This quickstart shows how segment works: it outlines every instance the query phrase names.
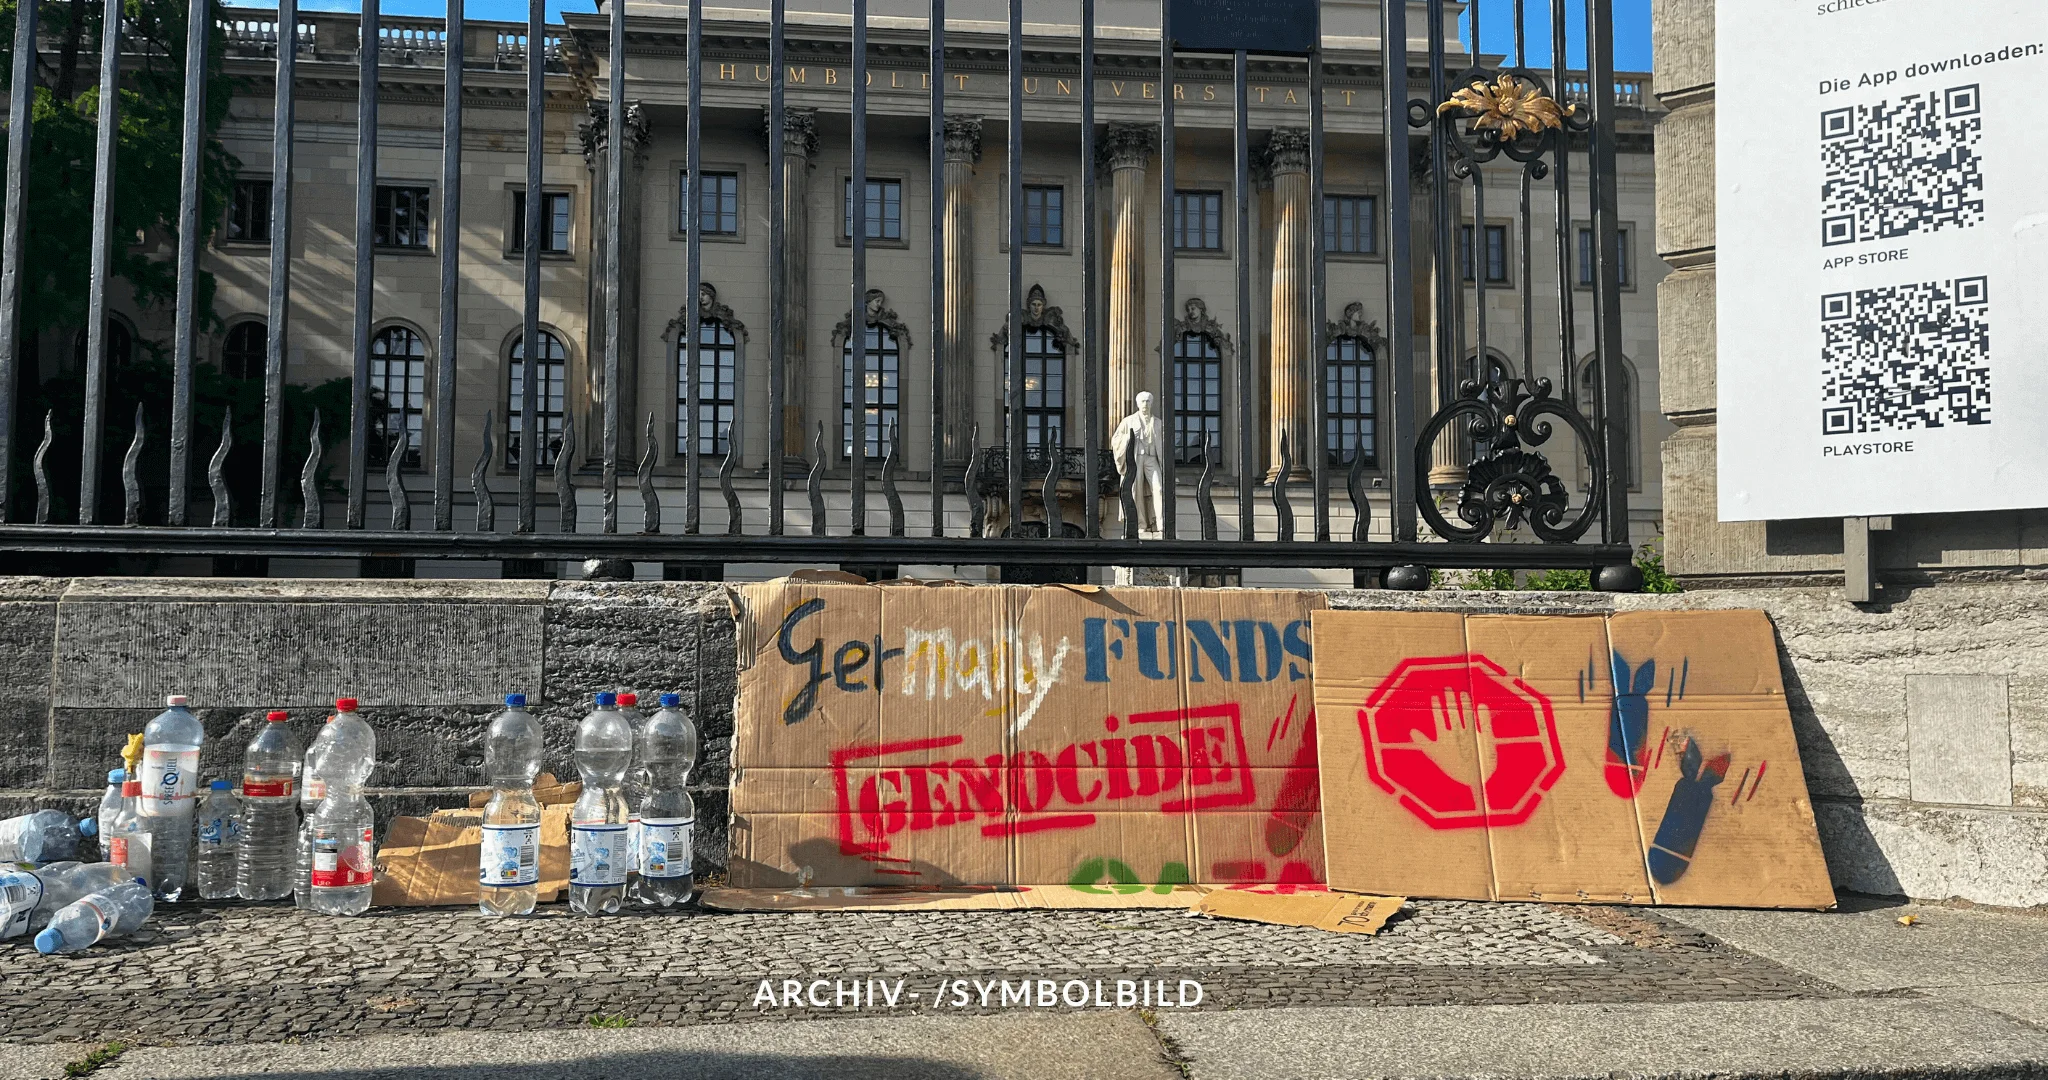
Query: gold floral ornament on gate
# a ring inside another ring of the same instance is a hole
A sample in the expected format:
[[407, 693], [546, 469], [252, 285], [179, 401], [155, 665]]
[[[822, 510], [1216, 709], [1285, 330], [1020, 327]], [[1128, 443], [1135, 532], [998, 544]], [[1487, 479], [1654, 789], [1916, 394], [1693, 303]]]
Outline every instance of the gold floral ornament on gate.
[[1526, 83], [1514, 74], [1502, 73], [1492, 85], [1478, 79], [1455, 93], [1438, 107], [1438, 115], [1461, 112], [1474, 118], [1473, 134], [1491, 130], [1502, 143], [1513, 142], [1524, 134], [1539, 135], [1548, 130], [1562, 130], [1566, 118], [1576, 114], [1576, 106], [1561, 106], [1535, 85]]

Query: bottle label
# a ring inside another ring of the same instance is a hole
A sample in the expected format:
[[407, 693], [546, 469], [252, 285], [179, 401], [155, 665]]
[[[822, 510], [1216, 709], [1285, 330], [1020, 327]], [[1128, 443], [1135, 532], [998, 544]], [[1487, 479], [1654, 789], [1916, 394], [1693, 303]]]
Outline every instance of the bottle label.
[[645, 878], [676, 878], [692, 873], [692, 840], [695, 819], [643, 818], [639, 859], [639, 873]]
[[538, 881], [539, 824], [483, 826], [480, 850], [480, 883], [487, 887], [515, 887], [535, 885]]
[[245, 798], [287, 798], [294, 795], [294, 781], [290, 778], [266, 780], [254, 780], [245, 775], [242, 782], [243, 794]]
[[584, 886], [606, 886], [623, 885], [627, 879], [630, 853], [626, 849], [629, 830], [626, 824], [572, 825], [570, 884]]
[[145, 816], [169, 816], [183, 812], [195, 797], [199, 748], [145, 748], [142, 764], [142, 791], [137, 812]]
[[128, 853], [129, 841], [127, 837], [121, 836], [116, 836], [111, 839], [109, 846], [109, 861], [114, 864], [122, 866], [128, 865]]
[[325, 799], [327, 792], [327, 784], [324, 778], [315, 778], [306, 779], [304, 786], [304, 799], [309, 802], [316, 803]]
[[223, 818], [215, 816], [202, 818], [199, 823], [197, 835], [198, 841], [202, 846], [218, 847], [224, 842], [225, 823]]
[[44, 891], [42, 883], [34, 874], [23, 872], [0, 873], [0, 904], [4, 904], [4, 921], [0, 921], [0, 941], [26, 933], [33, 913], [39, 904]]
[[315, 888], [350, 888], [373, 884], [374, 847], [373, 830], [366, 826], [353, 844], [347, 834], [317, 835], [313, 838], [313, 860], [310, 885]]
[[98, 936], [95, 941], [105, 937], [113, 928], [115, 924], [115, 913], [93, 902], [90, 897], [80, 899], [78, 903], [91, 910], [98, 917]]

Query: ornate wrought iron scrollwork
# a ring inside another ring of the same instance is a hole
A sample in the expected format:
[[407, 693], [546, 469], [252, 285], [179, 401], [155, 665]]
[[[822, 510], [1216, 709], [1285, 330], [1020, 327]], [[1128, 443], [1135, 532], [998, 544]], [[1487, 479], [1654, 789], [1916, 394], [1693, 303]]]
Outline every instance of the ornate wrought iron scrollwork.
[[1361, 445], [1353, 449], [1351, 462], [1346, 479], [1347, 491], [1354, 513], [1354, 521], [1352, 531], [1352, 541], [1356, 543], [1368, 542], [1371, 519], [1371, 509], [1364, 476], [1366, 455]]
[[889, 426], [887, 451], [881, 467], [881, 486], [889, 512], [889, 536], [905, 536], [904, 510], [896, 480], [896, 473], [900, 465], [901, 451], [900, 424], [893, 423]]
[[653, 472], [658, 456], [656, 441], [656, 419], [654, 411], [649, 412], [645, 427], [643, 452], [637, 466], [635, 484], [643, 504], [643, 522], [640, 530], [641, 534], [658, 534], [661, 530], [661, 508], [653, 482]]
[[138, 402], [135, 413], [134, 430], [130, 445], [124, 456], [122, 468], [122, 477], [124, 492], [124, 524], [128, 526], [140, 526], [143, 506], [143, 494], [139, 477], [139, 467], [141, 452], [146, 440], [145, 410], [142, 404]]
[[826, 509], [822, 485], [822, 478], [825, 465], [825, 446], [823, 438], [823, 426], [821, 421], [817, 426], [814, 440], [812, 465], [807, 478], [807, 493], [812, 515], [811, 528], [812, 536], [826, 536]]
[[576, 447], [573, 418], [565, 415], [560, 445], [554, 465], [553, 474], [559, 521], [558, 530], [564, 532], [575, 532], [577, 523], [577, 501], [572, 480]]
[[1209, 433], [1205, 438], [1203, 450], [1203, 468], [1196, 485], [1196, 495], [1202, 540], [1218, 540], [1218, 524], [1214, 496], [1214, 482], [1219, 454], [1218, 442], [1215, 433]]
[[1136, 450], [1136, 439], [1126, 441], [1123, 454], [1116, 464], [1119, 472], [1118, 489], [1119, 506], [1123, 524], [1124, 539], [1134, 540], [1139, 538], [1138, 511], [1134, 490], [1137, 477]]
[[[1058, 431], [1049, 427], [1046, 435], [1044, 451], [1047, 468], [1041, 487], [1040, 495], [1047, 538], [1058, 538], [1062, 532], [1063, 517], [1060, 512], [1057, 492], [1065, 460], [1063, 441]], [[1021, 535], [1016, 519], [1018, 515], [1013, 513], [1012, 535]], [[1083, 487], [1084, 492], [1088, 481], [1084, 474]]]
[[968, 506], [969, 537], [978, 538], [984, 536], [986, 510], [985, 501], [979, 490], [984, 454], [979, 438], [979, 425], [977, 421], [970, 426], [967, 462], [963, 476], [963, 488]]
[[1286, 431], [1283, 427], [1278, 436], [1278, 467], [1271, 486], [1271, 495], [1276, 514], [1279, 541], [1290, 542], [1294, 539], [1294, 516], [1288, 493], [1288, 486], [1293, 468], [1293, 457]]
[[390, 510], [391, 530], [396, 531], [410, 531], [410, 502], [402, 478], [402, 468], [404, 457], [410, 446], [409, 430], [401, 426], [397, 439], [388, 457], [385, 473]]
[[213, 501], [212, 524], [213, 528], [226, 528], [232, 525], [232, 497], [224, 478], [224, 469], [228, 455], [233, 445], [231, 409], [224, 409], [220, 442], [208, 463], [207, 478]]
[[482, 532], [494, 531], [495, 522], [495, 503], [487, 482], [487, 473], [493, 453], [494, 414], [487, 409], [483, 426], [482, 451], [473, 468], [470, 478], [476, 504], [475, 531]]
[[[1530, 449], [1546, 443], [1555, 431], [1546, 416], [1564, 422], [1579, 439], [1591, 471], [1591, 491], [1605, 491], [1605, 464], [1592, 427], [1568, 401], [1554, 397], [1549, 379], [1536, 379], [1531, 390], [1525, 380], [1497, 373], [1487, 385], [1470, 379], [1461, 384], [1459, 398], [1438, 412], [1416, 435], [1413, 464], [1418, 510], [1438, 534], [1451, 541], [1477, 541], [1489, 538], [1498, 525], [1514, 530], [1526, 521], [1540, 540], [1571, 543], [1584, 535], [1598, 515], [1598, 499], [1591, 499], [1575, 514], [1570, 511], [1570, 493], [1543, 453]], [[1467, 479], [1454, 495], [1454, 508], [1461, 525], [1448, 521], [1428, 492], [1433, 449], [1440, 435], [1462, 420], [1460, 432], [1472, 441], [1475, 455], [1467, 467]]]
[[[719, 487], [727, 509], [726, 536], [741, 536], [743, 531], [743, 520], [741, 502], [733, 482], [734, 473], [738, 465], [740, 449], [733, 430], [733, 425], [727, 424], [724, 434], [728, 448], [718, 470]], [[652, 417], [650, 413], [650, 434], [652, 430]]]
[[46, 411], [43, 438], [32, 456], [32, 474], [37, 493], [35, 516], [35, 524], [48, 524], [51, 514], [50, 486], [45, 465], [46, 456], [54, 443], [53, 411]]
[[309, 450], [301, 469], [300, 482], [303, 507], [300, 528], [318, 529], [324, 526], [324, 509], [319, 488], [320, 470], [324, 447], [321, 432], [321, 414], [314, 410], [309, 437]]
[[1410, 102], [1410, 125], [1421, 127], [1435, 121], [1448, 140], [1454, 174], [1462, 178], [1470, 176], [1474, 167], [1503, 155], [1522, 164], [1532, 178], [1541, 179], [1549, 174], [1544, 156], [1559, 148], [1564, 132], [1589, 128], [1591, 117], [1582, 117], [1576, 106], [1558, 104], [1541, 74], [1520, 66], [1495, 71], [1474, 66], [1460, 78], [1461, 87], [1432, 109], [1422, 102]]

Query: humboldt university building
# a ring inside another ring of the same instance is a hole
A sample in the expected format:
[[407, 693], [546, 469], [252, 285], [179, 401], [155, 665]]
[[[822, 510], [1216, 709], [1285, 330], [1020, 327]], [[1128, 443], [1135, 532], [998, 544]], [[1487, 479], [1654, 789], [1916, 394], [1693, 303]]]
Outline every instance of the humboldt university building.
[[[1169, 87], [1158, 79], [1157, 4], [1110, 0], [1098, 4], [1096, 159], [1081, 160], [1078, 4], [1026, 4], [1023, 157], [1008, 159], [1006, 29], [999, 0], [955, 2], [949, 19], [943, 178], [943, 301], [934, 323], [927, 48], [922, 0], [878, 0], [870, 17], [866, 190], [851, 190], [851, 21], [841, 4], [800, 0], [788, 16], [785, 123], [769, 131], [768, 5], [706, 6], [702, 67], [690, 70], [682, 3], [635, 3], [629, 11], [619, 276], [605, 281], [607, 12], [573, 13], [548, 54], [542, 232], [526, 237], [524, 27], [467, 24], [460, 236], [440, 232], [443, 23], [394, 17], [383, 20], [374, 258], [372, 476], [401, 445], [400, 483], [428, 499], [440, 430], [453, 427], [453, 472], [511, 495], [518, 472], [524, 245], [540, 244], [539, 469], [572, 452], [580, 497], [596, 505], [603, 386], [606, 288], [620, 290], [621, 531], [640, 528], [634, 475], [644, 458], [664, 506], [677, 507], [692, 449], [708, 485], [728, 459], [740, 501], [758, 522], [773, 469], [788, 476], [791, 531], [806, 527], [805, 482], [819, 468], [830, 514], [845, 517], [858, 395], [872, 461], [901, 436], [896, 473], [916, 535], [934, 473], [957, 489], [972, 441], [1000, 445], [1005, 428], [1010, 215], [1022, 213], [1027, 443], [1081, 443], [1081, 310], [1091, 306], [1100, 340], [1099, 432], [1108, 435], [1142, 388], [1161, 386], [1160, 246], [1168, 228], [1176, 249], [1174, 449], [1184, 503], [1208, 442], [1220, 447], [1219, 516], [1231, 536], [1239, 440], [1251, 440], [1262, 484], [1279, 468], [1279, 432], [1291, 432], [1297, 473], [1310, 453], [1328, 454], [1327, 482], [1340, 488], [1359, 454], [1375, 498], [1386, 498], [1385, 365], [1410, 362], [1430, 386], [1430, 273], [1416, 272], [1417, 356], [1386, 355], [1387, 262], [1377, 3], [1326, 1], [1326, 137], [1322, 206], [1311, 206], [1306, 72], [1299, 63], [1252, 64], [1249, 251], [1239, 251], [1229, 60], [1185, 57]], [[352, 14], [299, 16], [288, 382], [307, 386], [350, 375], [354, 308], [358, 23]], [[1530, 203], [1538, 257], [1525, 260], [1519, 170], [1505, 161], [1487, 172], [1483, 217], [1467, 183], [1460, 240], [1469, 374], [1484, 324], [1488, 363], [1523, 365], [1523, 296], [1533, 296], [1534, 369], [1590, 409], [1592, 327], [1581, 319], [1573, 371], [1557, 350], [1560, 288], [1590, 303], [1592, 234], [1582, 205], [1564, 226], [1576, 256], [1559, 282], [1554, 199]], [[241, 166], [231, 208], [202, 264], [217, 277], [216, 326], [199, 349], [229, 377], [259, 378], [264, 370], [276, 13], [229, 8], [228, 69], [239, 82], [221, 138]], [[1660, 514], [1656, 287], [1668, 268], [1654, 253], [1653, 94], [1648, 74], [1622, 74], [1618, 176], [1627, 444], [1634, 535], [1654, 537]], [[454, 411], [438, 413], [440, 254], [451, 244], [461, 252]], [[855, 380], [850, 199], [864, 199], [872, 359]], [[783, 311], [771, 311], [769, 139], [783, 143], [785, 211]], [[1307, 248], [1301, 229], [1320, 226], [1327, 257], [1327, 315], [1321, 335], [1302, 325]], [[1159, 104], [1166, 93], [1177, 103], [1172, 221], [1162, 215]], [[941, 461], [934, 462], [929, 358], [936, 324], [947, 350]], [[171, 337], [170, 311], [118, 306], [115, 336]], [[693, 78], [702, 84], [701, 184], [688, 191], [686, 101]], [[1311, 364], [1326, 364], [1326, 423], [1313, 447], [1301, 435]], [[785, 371], [784, 463], [769, 462], [769, 372]], [[1269, 570], [1243, 584], [1351, 583], [1334, 572]], [[348, 563], [271, 559], [274, 576], [354, 572]], [[687, 296], [687, 227], [693, 215], [701, 237], [701, 294]], [[1252, 267], [1250, 336], [1239, 333], [1238, 260]], [[695, 333], [701, 347], [696, 410], [690, 412], [684, 342]], [[1097, 296], [1084, 296], [1083, 230], [1095, 232]], [[727, 504], [707, 487], [702, 530], [723, 532]], [[1254, 430], [1240, 422], [1239, 368], [1252, 370]], [[1097, 220], [1086, 220], [1081, 188], [1089, 169], [1099, 181]], [[496, 573], [458, 561], [418, 563], [420, 573]], [[1426, 154], [1415, 167], [1417, 229], [1429, 180]], [[1427, 55], [1421, 4], [1414, 5], [1412, 54]], [[1010, 170], [1022, 172], [1022, 205], [1007, 206]], [[383, 484], [371, 483], [370, 520], [383, 521]], [[782, 318], [784, 355], [772, 355], [770, 322]], [[727, 563], [726, 576], [756, 576], [774, 569]], [[1062, 499], [1063, 531], [1082, 513]], [[1568, 77], [1560, 99], [1585, 98]]]

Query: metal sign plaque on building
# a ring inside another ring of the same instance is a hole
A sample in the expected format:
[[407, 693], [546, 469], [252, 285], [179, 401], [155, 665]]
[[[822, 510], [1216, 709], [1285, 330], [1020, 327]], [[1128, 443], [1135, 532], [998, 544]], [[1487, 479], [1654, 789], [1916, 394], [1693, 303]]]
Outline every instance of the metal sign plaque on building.
[[2048, 187], [2040, 181], [2048, 156], [2039, 132], [2038, 92], [2048, 76], [2048, 5], [2038, 0], [1720, 0], [1717, 48], [1718, 461], [1719, 517], [1730, 521], [1987, 510], [2048, 505], [2048, 377]]
[[1317, 43], [1317, 0], [1169, 0], [1174, 48], [1185, 51], [1214, 52], [1245, 51], [1264, 54], [1305, 55], [1315, 50]]

